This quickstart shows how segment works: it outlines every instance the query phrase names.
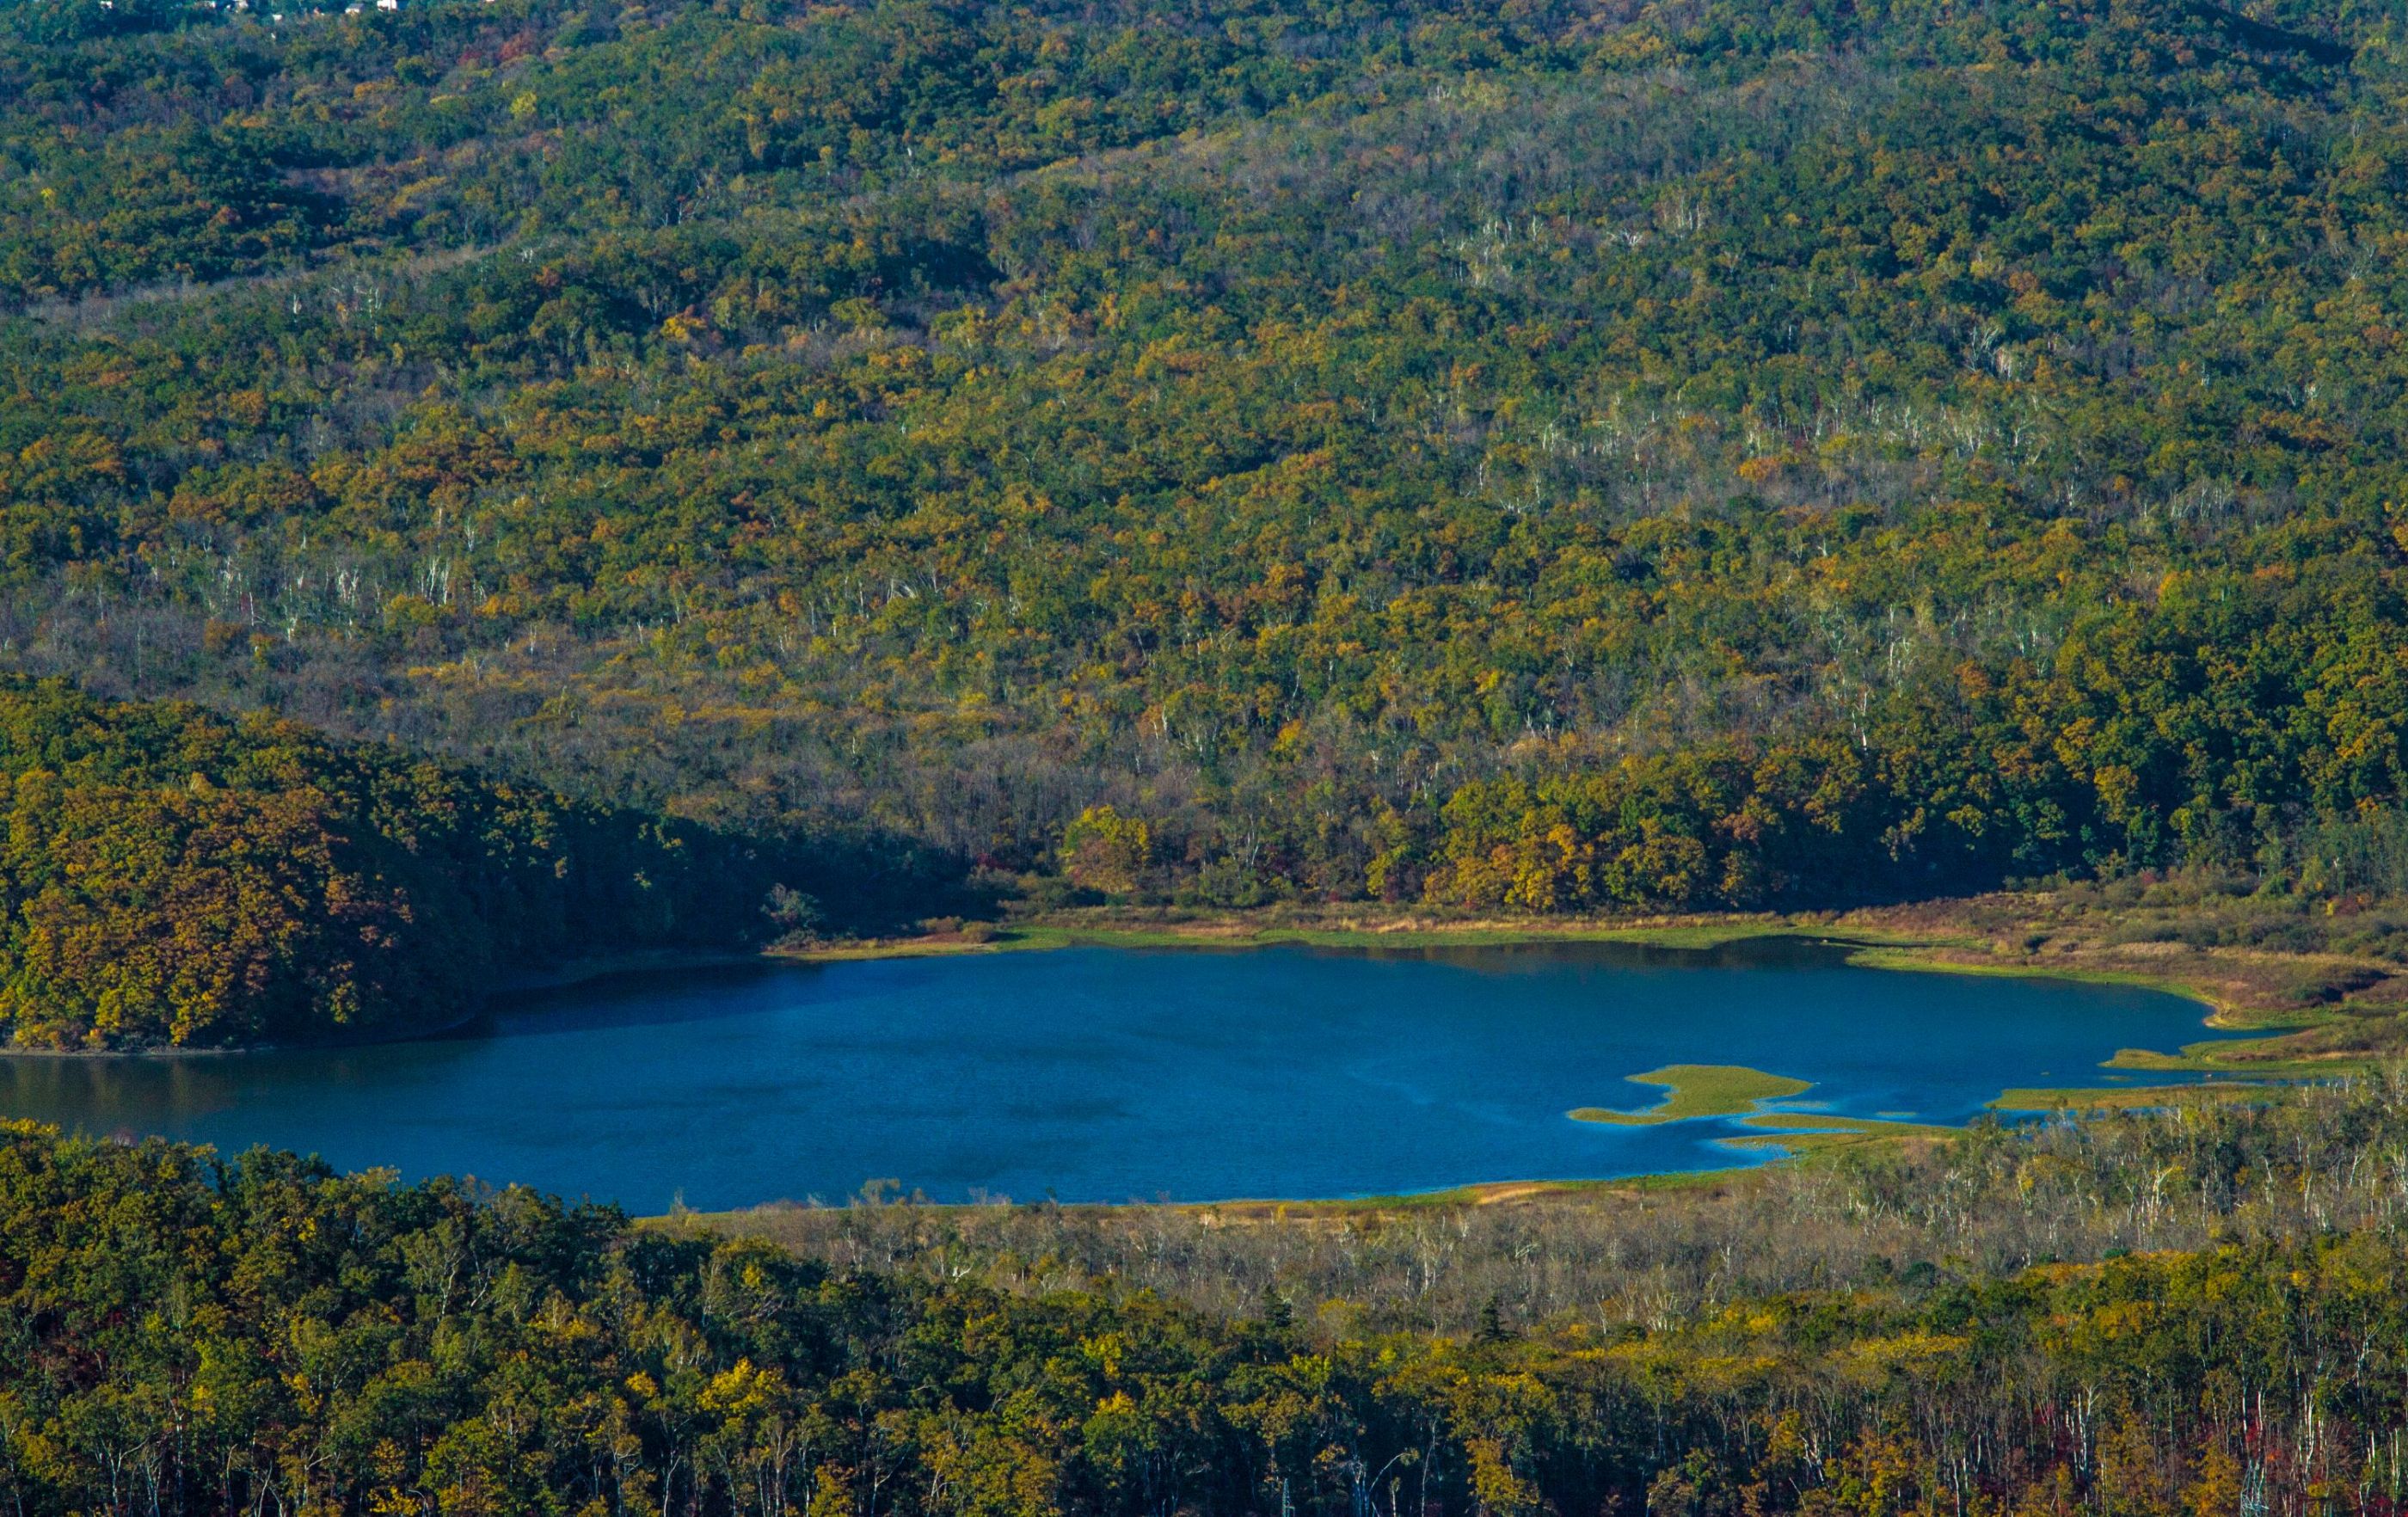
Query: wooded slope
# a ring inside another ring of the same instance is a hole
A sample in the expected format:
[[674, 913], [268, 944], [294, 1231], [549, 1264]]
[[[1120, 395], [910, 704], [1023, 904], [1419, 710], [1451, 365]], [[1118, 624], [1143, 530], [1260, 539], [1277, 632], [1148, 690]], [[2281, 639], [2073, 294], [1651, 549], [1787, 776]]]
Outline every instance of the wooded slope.
[[2285, 878], [2402, 795], [2407, 163], [2397, 27], [2344, 0], [2126, 3], [1168, 5], [416, 4], [360, 16], [17, 0], [0, 7], [0, 551], [19, 656], [114, 691], [189, 694], [503, 762], [562, 785], [749, 827], [862, 817], [1010, 870], [1067, 868], [1076, 887], [1240, 906], [1294, 894], [1535, 909], [1747, 906], [1919, 894], [2048, 875], [2189, 866]]
[[[1217, 1226], [1027, 1209], [947, 1232], [943, 1217], [831, 1219], [886, 1258], [841, 1268], [758, 1241], [633, 1230], [615, 1213], [440, 1181], [404, 1187], [260, 1152], [233, 1164], [170, 1144], [93, 1145], [21, 1128], [0, 1135], [0, 1483], [26, 1517], [137, 1511], [188, 1517], [285, 1510], [498, 1513], [638, 1510], [709, 1514], [1303, 1514], [1673, 1512], [1703, 1517], [2105, 1511], [2148, 1517], [2264, 1510], [2393, 1511], [2408, 1333], [2398, 1216], [2399, 1097], [2374, 1085], [2326, 1095], [2302, 1116], [2227, 1109], [2128, 1122], [2097, 1144], [2082, 1130], [1975, 1134], [1922, 1164], [1776, 1178], [1756, 1209], [1789, 1218], [1762, 1252], [1727, 1232], [1713, 1205], [1604, 1203], [1584, 1213], [1424, 1213]], [[1098, 1230], [1126, 1238], [1132, 1268], [1212, 1295], [1243, 1279], [1262, 1293], [1221, 1311], [1080, 1270]], [[2125, 1254], [2124, 1246], [2223, 1228], [2226, 1241]], [[1571, 1269], [1586, 1275], [1560, 1309], [1530, 1310]], [[1456, 1315], [1466, 1281], [1495, 1291], [1468, 1322]], [[2080, 1262], [2030, 1263], [2049, 1232]]]
[[[225, 719], [187, 704], [106, 704], [58, 683], [0, 683], [0, 1029], [8, 1042], [37, 1046], [197, 1046], [423, 1032], [473, 1013], [496, 979], [574, 960], [658, 950], [743, 949], [774, 939], [793, 924], [773, 919], [772, 890], [830, 892], [829, 926], [870, 923], [894, 890], [894, 865], [865, 866], [837, 842], [762, 844], [653, 815], [586, 804], [382, 746], [335, 743], [286, 721]], [[941, 890], [941, 877], [903, 882], [902, 894]]]

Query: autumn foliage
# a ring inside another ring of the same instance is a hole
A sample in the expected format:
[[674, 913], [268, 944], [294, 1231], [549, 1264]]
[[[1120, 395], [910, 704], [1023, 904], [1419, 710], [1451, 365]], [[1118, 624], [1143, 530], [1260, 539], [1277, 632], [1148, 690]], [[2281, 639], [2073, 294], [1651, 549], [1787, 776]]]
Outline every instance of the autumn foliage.
[[1758, 1177], [1759, 1187], [1276, 1218], [1031, 1207], [797, 1209], [816, 1245], [798, 1252], [684, 1220], [636, 1227], [612, 1211], [442, 1181], [405, 1186], [261, 1151], [234, 1161], [169, 1143], [93, 1144], [22, 1126], [0, 1131], [0, 1489], [26, 1517], [117, 1514], [661, 1511], [701, 1517], [808, 1511], [817, 1517], [1392, 1517], [1442, 1511], [1516, 1517], [1639, 1510], [1676, 1517], [2213, 1516], [2257, 1510], [2390, 1517], [2408, 1456], [2390, 1438], [2408, 1407], [2408, 1254], [2399, 1234], [2402, 1086], [2381, 1080], [2315, 1095], [2301, 1111], [2200, 1107], [2077, 1129], [1976, 1130], [1917, 1158]]
[[205, 1045], [418, 1031], [471, 1012], [497, 977], [580, 956], [654, 949], [738, 947], [774, 934], [761, 905], [780, 875], [811, 880], [799, 854], [498, 780], [381, 747], [337, 744], [274, 719], [228, 720], [188, 706], [103, 703], [58, 683], [0, 687], [0, 800], [7, 823], [0, 852], [0, 1023], [12, 1042], [40, 1046]]

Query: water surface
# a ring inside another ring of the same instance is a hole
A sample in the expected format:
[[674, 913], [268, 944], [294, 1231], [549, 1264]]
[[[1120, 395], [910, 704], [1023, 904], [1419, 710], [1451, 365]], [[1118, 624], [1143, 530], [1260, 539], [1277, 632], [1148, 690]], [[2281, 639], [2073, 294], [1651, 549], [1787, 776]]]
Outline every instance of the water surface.
[[2202, 1038], [2200, 1007], [2171, 995], [2122, 987], [1849, 968], [1825, 945], [1766, 938], [1698, 953], [1597, 943], [1413, 952], [1081, 950], [640, 975], [513, 999], [467, 1033], [411, 1044], [162, 1060], [0, 1058], [0, 1111], [99, 1133], [160, 1133], [237, 1151], [257, 1143], [321, 1153], [344, 1169], [387, 1165], [412, 1178], [447, 1172], [618, 1201], [639, 1212], [853, 1195], [870, 1179], [892, 1178], [934, 1198], [1193, 1199], [1384, 1194], [1496, 1180], [1594, 1178], [1732, 1165], [1727, 1121], [1619, 1128], [1568, 1120], [1575, 1106], [1647, 1107], [1660, 1095], [1624, 1077], [1670, 1063], [1742, 1064], [1816, 1082], [1796, 1108], [1961, 1123], [2007, 1085], [2099, 1083], [2098, 1064], [2122, 1046], [2170, 1048]]

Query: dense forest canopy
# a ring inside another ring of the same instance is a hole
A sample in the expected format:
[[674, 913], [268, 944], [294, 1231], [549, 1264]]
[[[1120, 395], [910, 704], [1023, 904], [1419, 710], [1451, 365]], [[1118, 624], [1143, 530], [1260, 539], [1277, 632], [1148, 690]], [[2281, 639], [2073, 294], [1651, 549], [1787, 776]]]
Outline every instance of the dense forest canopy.
[[0, 1042], [38, 1047], [196, 1046], [422, 1032], [472, 1013], [501, 975], [651, 950], [742, 949], [775, 940], [806, 910], [815, 925], [873, 926], [902, 900], [937, 898], [946, 877], [913, 878], [911, 851], [875, 845], [857, 857], [838, 838], [794, 839], [776, 847], [672, 819], [585, 804], [388, 748], [330, 742], [294, 723], [260, 716], [231, 722], [187, 704], [109, 705], [58, 683], [0, 683]]
[[397, 10], [7, 0], [0, 27], [0, 636], [23, 665], [117, 694], [184, 696], [486, 759], [552, 784], [754, 833], [863, 821], [1000, 869], [1066, 875], [1069, 887], [1243, 906], [1294, 894], [1540, 909], [1789, 905], [2181, 864], [2287, 878], [2313, 857], [2365, 857], [2372, 887], [2408, 884], [2392, 813], [2408, 780], [2402, 347], [2408, 148], [2397, 16], [2354, 0], [1549, 3], [606, 4], [406, 2]]
[[[821, 1215], [882, 1254], [845, 1265], [747, 1238], [630, 1225], [614, 1212], [442, 1181], [406, 1186], [263, 1152], [235, 1162], [165, 1143], [92, 1144], [22, 1126], [0, 1131], [0, 1504], [23, 1517], [232, 1517], [238, 1513], [806, 1513], [825, 1517], [1042, 1514], [1557, 1517], [1619, 1511], [1699, 1517], [2039, 1517], [2396, 1512], [2403, 1482], [2402, 1097], [2377, 1081], [2279, 1110], [2195, 1109], [2086, 1127], [1974, 1131], [1924, 1158], [1775, 1177], [1746, 1196], [1541, 1210], [1512, 1207], [1217, 1227], [1154, 1211], [1083, 1218], [1047, 1208], [969, 1208], [968, 1220], [881, 1206]], [[1176, 1289], [1084, 1270], [1097, 1234], [1125, 1238], [1125, 1262]]]

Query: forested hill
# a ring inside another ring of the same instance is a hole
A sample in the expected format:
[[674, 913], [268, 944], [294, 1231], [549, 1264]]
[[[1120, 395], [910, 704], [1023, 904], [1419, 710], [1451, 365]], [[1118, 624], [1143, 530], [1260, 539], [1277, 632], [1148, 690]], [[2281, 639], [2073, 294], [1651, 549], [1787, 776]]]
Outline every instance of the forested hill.
[[292, 0], [212, 8], [151, 0], [7, 0], [0, 12], [0, 636], [30, 669], [431, 745], [731, 827], [864, 818], [1000, 866], [1230, 904], [1291, 893], [1532, 908], [1749, 905], [1964, 889], [2010, 877], [2178, 865], [2283, 872], [2303, 858], [2363, 860], [2348, 888], [2399, 888], [2407, 692], [2408, 413], [2402, 407], [2408, 75], [2394, 11], [2351, 0], [1608, 4], [1119, 0], [1096, 5], [403, 3], [352, 17]]
[[334, 745], [291, 723], [254, 717], [235, 724], [186, 705], [106, 705], [58, 684], [0, 683], [0, 1042], [36, 1047], [205, 1046], [421, 1032], [474, 1012], [496, 974], [652, 949], [742, 949], [773, 939], [818, 904], [802, 886], [829, 891], [834, 926], [872, 921], [886, 894], [924, 894], [939, 884], [848, 855], [835, 844], [767, 846], [652, 816], [590, 806], [380, 747]]
[[[1966, 1134], [1927, 1159], [1772, 1176], [1734, 1197], [1677, 1190], [1647, 1205], [1431, 1207], [1232, 1224], [1159, 1209], [1109, 1218], [1048, 1207], [817, 1211], [871, 1257], [852, 1267], [750, 1239], [631, 1226], [614, 1212], [445, 1181], [405, 1186], [282, 1155], [80, 1141], [11, 1123], [0, 1131], [0, 1489], [22, 1517], [236, 1517], [268, 1510], [486, 1517], [618, 1511], [832, 1517], [1394, 1517], [1410, 1512], [1518, 1517], [1644, 1511], [1663, 1517], [2003, 1517], [2003, 1513], [2186, 1517], [2306, 1511], [2390, 1517], [2401, 1490], [2408, 1259], [2398, 1226], [2403, 1116], [2396, 1081], [2315, 1095], [2308, 1113], [2193, 1108], [2170, 1118]], [[1138, 1288], [1092, 1263], [1112, 1254], [1169, 1290]]]

